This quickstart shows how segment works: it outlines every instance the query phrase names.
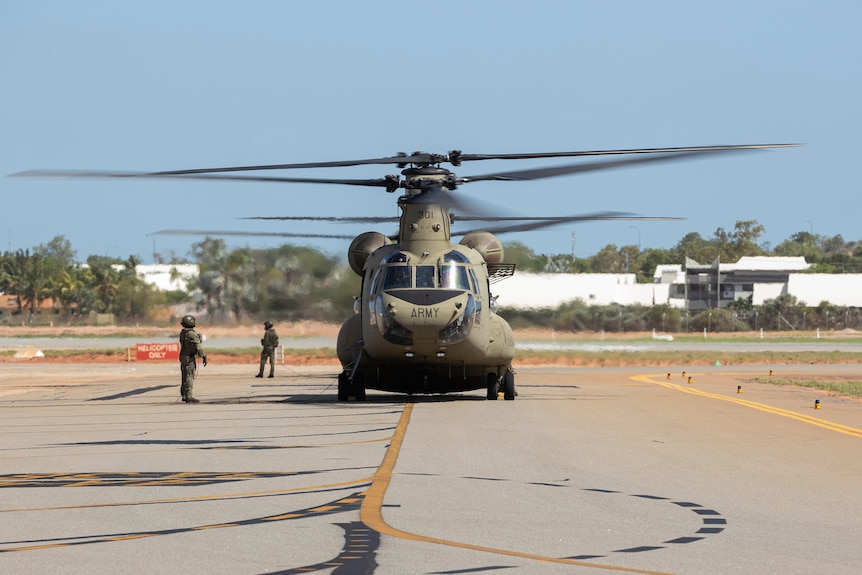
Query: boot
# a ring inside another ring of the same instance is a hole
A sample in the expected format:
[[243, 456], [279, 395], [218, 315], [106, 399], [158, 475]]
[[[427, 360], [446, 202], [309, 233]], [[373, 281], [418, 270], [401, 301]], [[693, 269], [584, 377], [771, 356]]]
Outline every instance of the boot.
[[274, 374], [275, 373], [271, 372], [268, 377], [269, 378], [274, 378]]

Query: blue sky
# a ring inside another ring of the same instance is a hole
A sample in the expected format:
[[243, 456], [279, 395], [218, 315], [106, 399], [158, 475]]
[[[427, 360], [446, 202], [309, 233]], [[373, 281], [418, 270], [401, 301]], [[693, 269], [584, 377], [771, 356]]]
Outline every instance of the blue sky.
[[[859, 241], [860, 197], [856, 159], [861, 128], [862, 3], [831, 1], [641, 2], [510, 1], [364, 2], [328, 1], [43, 1], [0, 3], [0, 176], [31, 169], [156, 170], [382, 157], [404, 151], [505, 153], [791, 142], [806, 143], [802, 147], [524, 182], [476, 182], [459, 190], [512, 215], [573, 215], [610, 210], [686, 218], [677, 222], [594, 222], [501, 238], [523, 242], [538, 253], [592, 255], [607, 244], [670, 248], [692, 230], [708, 238], [720, 227], [730, 231], [737, 220], [756, 220], [767, 228], [763, 240], [774, 246], [801, 230]], [[360, 233], [368, 226], [242, 221], [238, 217], [279, 215], [396, 216], [395, 197], [377, 189], [326, 185], [1, 178], [0, 250], [30, 248], [63, 234], [82, 258], [92, 254], [153, 260], [153, 253], [187, 255], [195, 237], [151, 236], [152, 232], [171, 228], [268, 231]], [[455, 169], [460, 177], [564, 162], [546, 161], [472, 162]], [[395, 170], [390, 165], [289, 174], [339, 178], [377, 178]], [[294, 240], [340, 256], [348, 241]], [[231, 238], [228, 245], [273, 247], [284, 242], [274, 238]]]

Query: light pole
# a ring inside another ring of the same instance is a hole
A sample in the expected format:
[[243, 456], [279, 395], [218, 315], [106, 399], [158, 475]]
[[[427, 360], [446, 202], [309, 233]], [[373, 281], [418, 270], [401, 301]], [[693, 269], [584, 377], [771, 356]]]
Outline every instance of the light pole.
[[640, 253], [641, 247], [641, 233], [638, 227], [633, 225], [629, 226], [637, 231], [638, 239], [638, 249]]
[[809, 230], [811, 235], [813, 236], [813, 222], [810, 220], [803, 220], [809, 224]]

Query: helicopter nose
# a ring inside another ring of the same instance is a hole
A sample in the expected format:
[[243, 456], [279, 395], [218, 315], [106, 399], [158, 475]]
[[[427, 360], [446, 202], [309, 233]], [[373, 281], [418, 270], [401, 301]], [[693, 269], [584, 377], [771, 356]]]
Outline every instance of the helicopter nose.
[[466, 292], [459, 290], [436, 290], [402, 290], [386, 294], [382, 303], [384, 308], [390, 316], [394, 316], [397, 322], [404, 327], [413, 331], [428, 329], [438, 331], [447, 325], [462, 313], [466, 306], [469, 297]]

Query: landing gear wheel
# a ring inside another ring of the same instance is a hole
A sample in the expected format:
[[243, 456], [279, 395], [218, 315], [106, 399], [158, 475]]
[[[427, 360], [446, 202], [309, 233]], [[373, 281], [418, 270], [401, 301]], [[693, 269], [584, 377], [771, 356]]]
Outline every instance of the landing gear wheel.
[[365, 377], [363, 373], [357, 373], [353, 379], [352, 384], [352, 391], [356, 401], [366, 401], [366, 390], [364, 381]]
[[496, 373], [487, 373], [487, 393], [486, 400], [497, 400], [499, 391], [499, 382]]
[[507, 371], [504, 375], [502, 379], [502, 384], [504, 396], [504, 400], [514, 400], [516, 394], [515, 389], [514, 374]]
[[343, 372], [338, 375], [338, 402], [347, 402], [349, 399], [349, 395], [350, 381], [348, 376], [346, 372]]

